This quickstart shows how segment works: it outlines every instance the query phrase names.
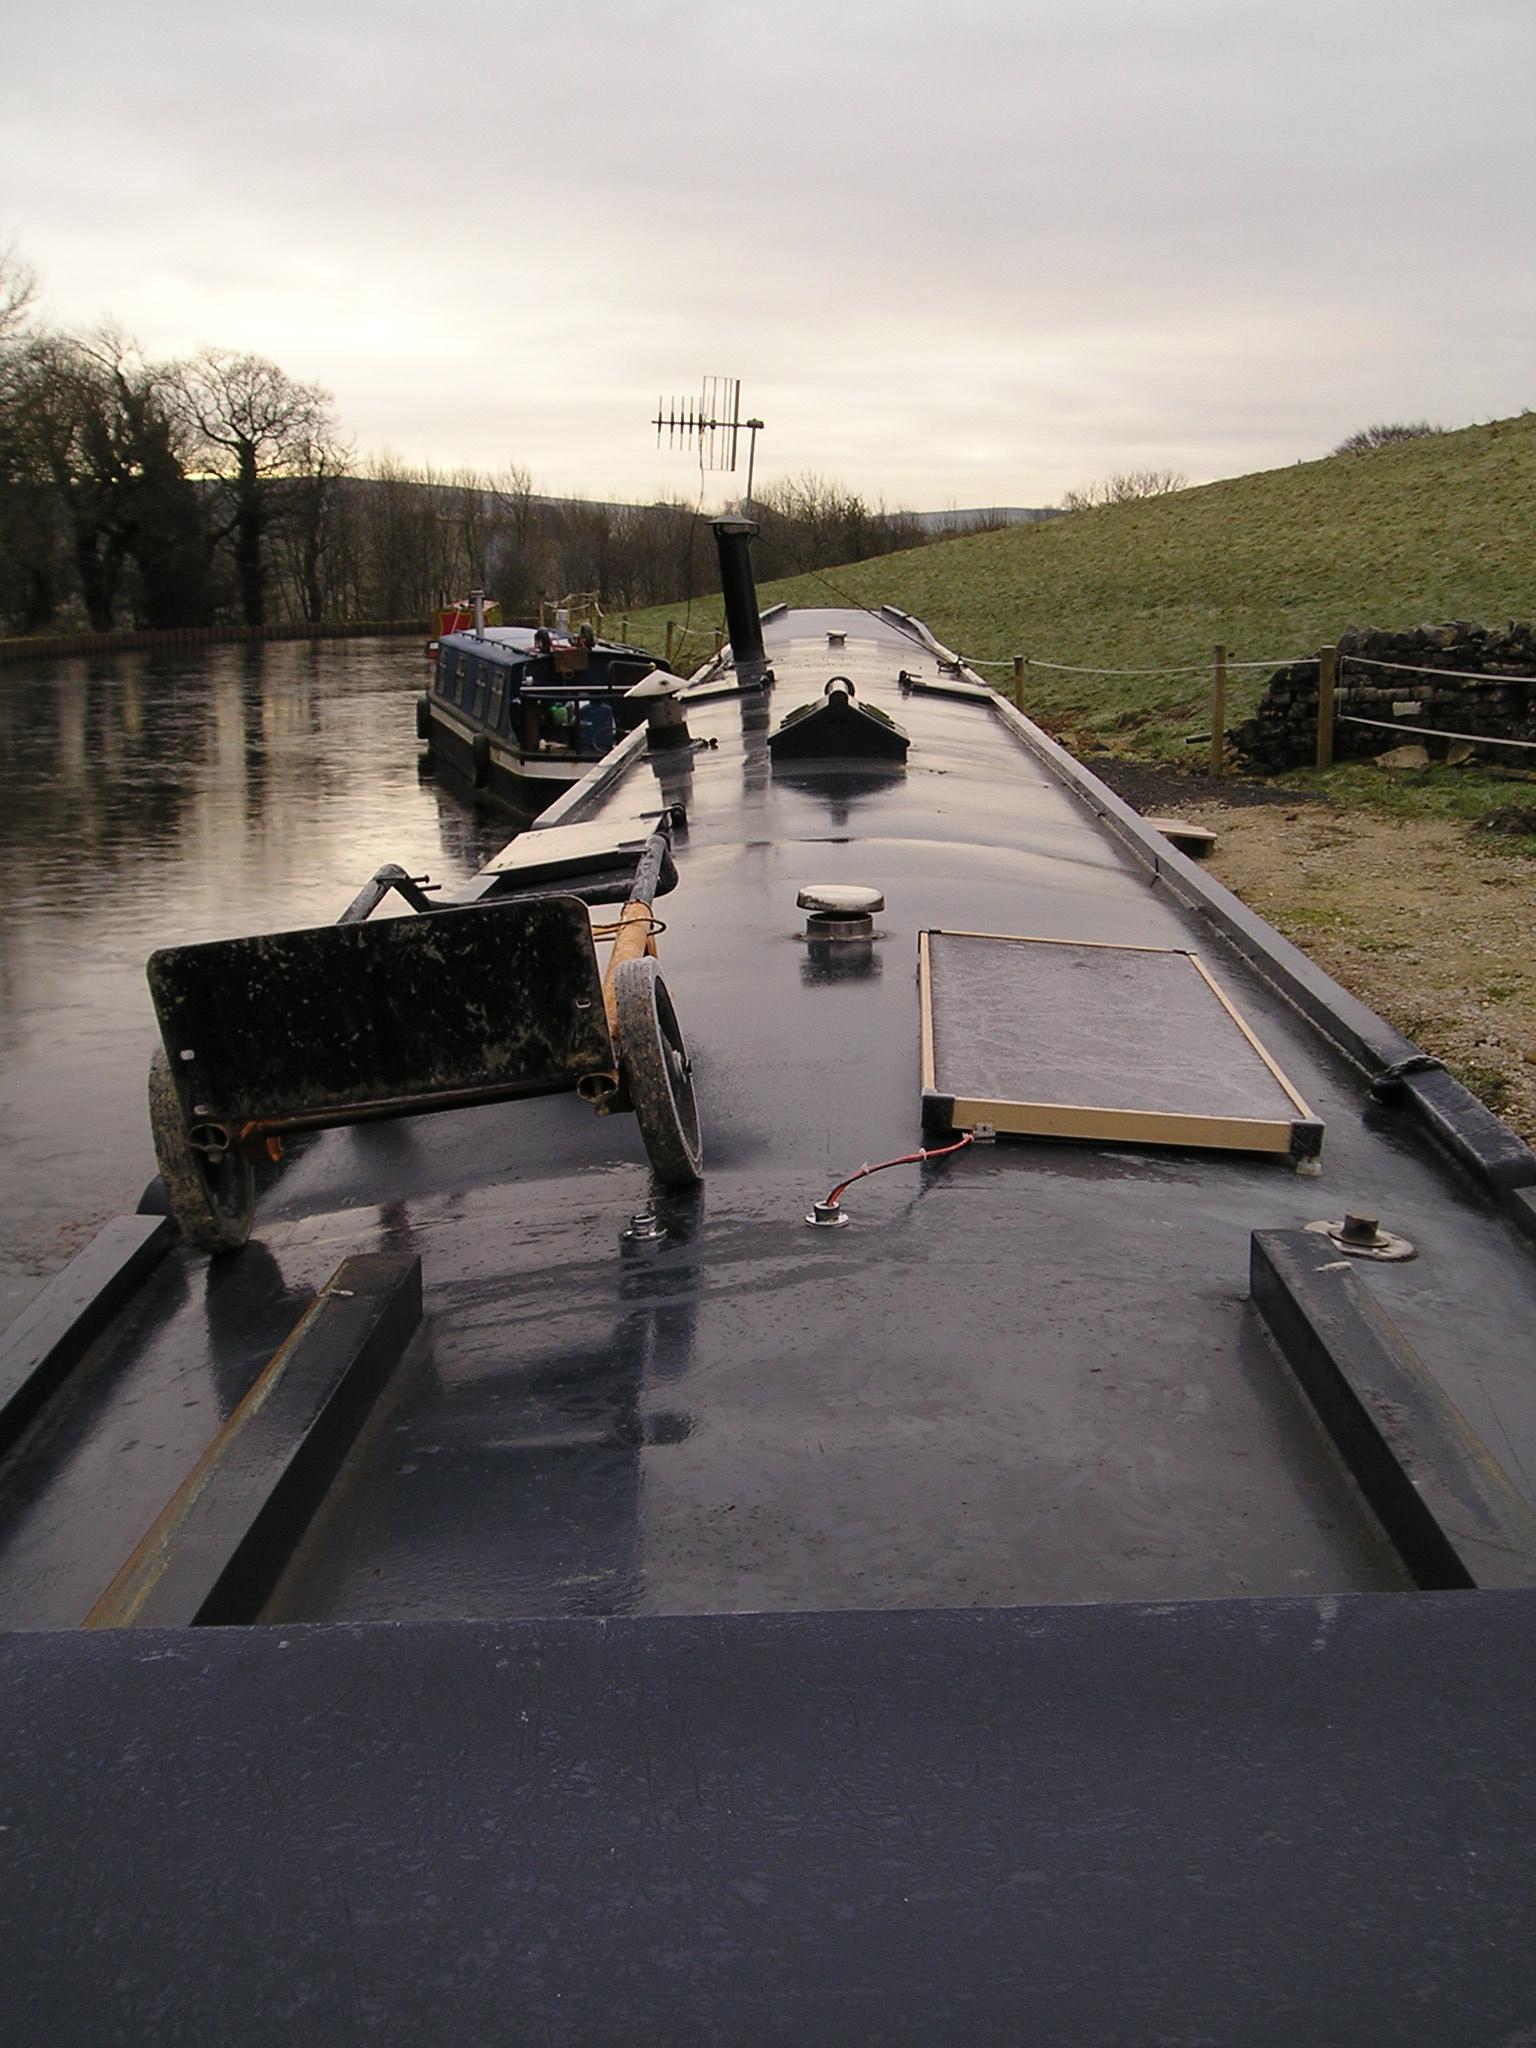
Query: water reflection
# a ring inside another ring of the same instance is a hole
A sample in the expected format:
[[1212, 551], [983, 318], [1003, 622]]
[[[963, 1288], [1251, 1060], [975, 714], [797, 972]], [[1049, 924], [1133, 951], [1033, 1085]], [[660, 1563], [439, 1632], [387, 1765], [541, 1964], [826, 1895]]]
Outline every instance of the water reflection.
[[883, 973], [883, 964], [874, 938], [834, 939], [807, 937], [801, 967], [801, 982], [806, 987], [826, 987], [844, 983], [877, 979]]
[[237, 1260], [210, 1259], [205, 1266], [203, 1304], [207, 1335], [205, 1367], [214, 1390], [220, 1421], [226, 1420], [248, 1391], [265, 1358], [284, 1341], [315, 1297], [313, 1288], [289, 1284], [275, 1254], [258, 1240], [251, 1241]]
[[[355, 1479], [319, 1541], [306, 1545], [262, 1616], [266, 1622], [423, 1619], [449, 1612], [472, 1616], [608, 1615], [638, 1612], [650, 1604], [646, 1572], [646, 1489], [695, 1427], [686, 1401], [699, 1315], [704, 1197], [699, 1191], [654, 1195], [658, 1237], [619, 1241], [611, 1259], [596, 1250], [581, 1269], [546, 1270], [537, 1239], [508, 1242], [505, 1267], [491, 1280], [472, 1277], [440, 1289], [434, 1321], [453, 1341], [425, 1354], [420, 1373], [395, 1388], [389, 1420], [353, 1466]], [[505, 1287], [510, 1278], [523, 1312], [507, 1316]]]
[[830, 825], [837, 829], [846, 827], [857, 805], [902, 784], [907, 776], [905, 767], [849, 767], [839, 764], [819, 766], [796, 763], [792, 769], [775, 768], [774, 782], [805, 795], [820, 799], [827, 804]]
[[117, 653], [0, 670], [0, 747], [6, 801], [0, 807], [0, 1026], [6, 1051], [0, 1093], [10, 1171], [0, 1192], [0, 1325], [108, 1214], [132, 1209], [152, 1167], [142, 1081], [155, 1035], [143, 964], [154, 947], [332, 920], [370, 873], [387, 859], [446, 883], [462, 879], [511, 836], [517, 820], [458, 802], [453, 792], [419, 779], [413, 708], [423, 669], [412, 639]]

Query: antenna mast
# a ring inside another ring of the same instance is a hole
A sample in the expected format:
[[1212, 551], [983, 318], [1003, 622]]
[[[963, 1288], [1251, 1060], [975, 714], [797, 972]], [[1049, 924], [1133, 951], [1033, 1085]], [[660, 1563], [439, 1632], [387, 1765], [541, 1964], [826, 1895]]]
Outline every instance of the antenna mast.
[[657, 447], [665, 430], [669, 447], [697, 448], [701, 478], [707, 471], [734, 472], [738, 465], [740, 433], [745, 430], [749, 437], [748, 469], [744, 508], [748, 517], [751, 513], [756, 437], [765, 424], [760, 417], [741, 418], [741, 382], [739, 378], [704, 377], [699, 398], [658, 400], [658, 411], [652, 423], [657, 429]]

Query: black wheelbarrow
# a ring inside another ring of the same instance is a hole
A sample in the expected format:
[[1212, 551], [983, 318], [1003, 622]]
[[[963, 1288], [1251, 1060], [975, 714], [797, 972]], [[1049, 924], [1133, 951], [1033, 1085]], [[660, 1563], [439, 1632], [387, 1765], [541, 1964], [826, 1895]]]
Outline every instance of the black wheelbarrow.
[[[702, 1175], [702, 1149], [689, 1057], [656, 957], [653, 897], [674, 880], [669, 855], [672, 816], [666, 813], [640, 852], [616, 923], [593, 924], [589, 902], [615, 900], [611, 888], [525, 889], [468, 906], [436, 906], [400, 868], [383, 867], [333, 925], [158, 951], [146, 967], [163, 1044], [150, 1065], [149, 1102], [154, 1148], [171, 1213], [188, 1243], [211, 1252], [230, 1252], [246, 1242], [253, 1218], [255, 1162], [281, 1157], [283, 1135], [574, 1090], [600, 1113], [632, 1109], [657, 1180], [669, 1188], [693, 1185]], [[390, 890], [398, 891], [418, 914], [368, 921]], [[605, 970], [599, 971], [597, 942], [611, 942]]]

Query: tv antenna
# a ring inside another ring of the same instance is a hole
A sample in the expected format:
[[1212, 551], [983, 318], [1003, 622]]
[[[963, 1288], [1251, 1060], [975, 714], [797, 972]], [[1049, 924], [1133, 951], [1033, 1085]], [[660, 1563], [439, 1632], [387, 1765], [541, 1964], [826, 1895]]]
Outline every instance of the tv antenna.
[[704, 377], [699, 398], [658, 400], [658, 411], [652, 423], [656, 428], [659, 449], [663, 430], [668, 434], [668, 447], [697, 448], [701, 476], [707, 471], [734, 472], [738, 465], [740, 435], [744, 430], [749, 436], [748, 467], [744, 509], [750, 516], [754, 476], [756, 435], [765, 425], [760, 417], [741, 418], [741, 382], [739, 378]]

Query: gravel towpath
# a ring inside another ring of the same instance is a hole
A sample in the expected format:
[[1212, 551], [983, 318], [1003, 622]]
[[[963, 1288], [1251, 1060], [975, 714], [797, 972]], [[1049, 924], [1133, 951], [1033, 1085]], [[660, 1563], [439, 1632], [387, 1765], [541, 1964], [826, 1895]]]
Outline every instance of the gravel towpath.
[[1218, 834], [1209, 864], [1216, 876], [1305, 950], [1334, 977], [1429, 1052], [1445, 1060], [1527, 1143], [1536, 1144], [1536, 862], [1458, 824], [1426, 819], [1394, 819], [1248, 783], [1226, 785], [1095, 758], [1092, 767], [1143, 812], [1180, 816]]

